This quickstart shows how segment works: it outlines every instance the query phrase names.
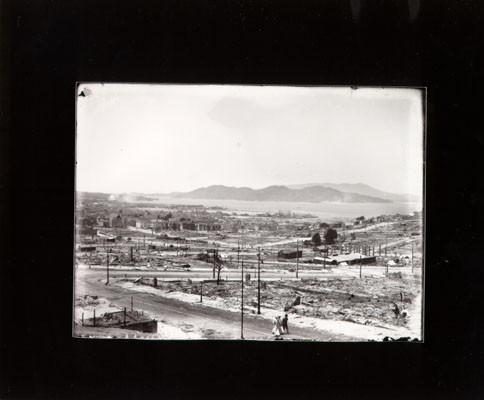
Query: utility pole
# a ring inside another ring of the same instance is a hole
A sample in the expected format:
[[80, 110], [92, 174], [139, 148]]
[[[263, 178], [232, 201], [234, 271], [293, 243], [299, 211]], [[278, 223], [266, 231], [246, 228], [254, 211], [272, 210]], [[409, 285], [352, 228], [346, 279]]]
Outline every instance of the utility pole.
[[238, 255], [237, 260], [237, 267], [239, 270], [240, 266], [240, 239], [238, 239], [238, 243], [237, 252]]
[[200, 303], [204, 302], [203, 301], [203, 281], [201, 281], [200, 284]]
[[215, 271], [216, 267], [215, 262], [215, 251], [216, 251], [214, 248], [213, 253], [213, 279], [215, 279]]
[[298, 264], [299, 256], [299, 252], [298, 239], [297, 242], [297, 257], [296, 272], [296, 278], [298, 278]]
[[360, 253], [360, 267], [359, 276], [361, 280], [362, 277], [362, 257]]
[[258, 259], [258, 314], [260, 314], [260, 269], [261, 257], [260, 252], [260, 248], [259, 246]]
[[106, 285], [109, 284], [109, 254], [107, 254], [106, 257], [107, 257], [106, 259], [107, 265], [106, 263], [107, 267], [107, 278]]
[[412, 273], [413, 275], [414, 267], [414, 242], [412, 242], [412, 248], [411, 259], [412, 269]]
[[244, 287], [244, 280], [243, 269], [244, 265], [242, 260], [241, 279], [241, 339], [244, 339], [243, 334], [243, 314], [244, 300], [243, 296], [244, 292], [243, 293]]

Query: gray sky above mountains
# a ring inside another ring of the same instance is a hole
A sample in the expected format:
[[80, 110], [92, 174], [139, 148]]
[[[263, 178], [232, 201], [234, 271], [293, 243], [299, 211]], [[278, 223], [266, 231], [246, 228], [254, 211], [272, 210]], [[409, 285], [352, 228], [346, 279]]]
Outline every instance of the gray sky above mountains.
[[194, 85], [84, 84], [78, 88], [79, 93], [87, 88], [86, 97], [77, 97], [77, 190], [114, 193], [127, 192], [159, 193], [190, 190], [215, 184], [261, 188], [266, 186], [313, 182], [362, 182], [387, 192], [422, 194], [423, 123], [421, 91], [412, 89], [367, 89], [266, 86]]

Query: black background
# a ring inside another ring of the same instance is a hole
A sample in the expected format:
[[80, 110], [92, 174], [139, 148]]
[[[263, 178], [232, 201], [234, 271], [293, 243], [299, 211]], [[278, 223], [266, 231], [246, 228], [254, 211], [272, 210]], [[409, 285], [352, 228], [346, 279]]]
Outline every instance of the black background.
[[[484, 137], [482, 129], [482, 43], [483, 7], [480, 1], [356, 0], [295, 1], [269, 0], [245, 1], [230, 0], [103, 1], [20, 0], [0, 2], [2, 23], [1, 162], [2, 168], [1, 247], [1, 398], [40, 398], [264, 398], [483, 398], [483, 303], [482, 164]], [[296, 84], [327, 85], [420, 86], [428, 87], [427, 151], [425, 343], [312, 344], [289, 343], [78, 340], [71, 338], [75, 101], [75, 81], [182, 83]]]

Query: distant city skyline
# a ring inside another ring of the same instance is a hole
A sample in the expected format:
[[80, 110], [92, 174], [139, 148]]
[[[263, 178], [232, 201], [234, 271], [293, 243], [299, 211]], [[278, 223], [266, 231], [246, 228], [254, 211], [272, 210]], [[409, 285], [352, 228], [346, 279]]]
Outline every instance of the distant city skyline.
[[218, 85], [166, 85], [80, 84], [77, 108], [77, 154], [76, 187], [79, 191], [114, 193], [159, 193], [184, 192], [207, 186], [218, 185], [259, 189], [267, 186], [315, 183], [363, 183], [385, 192], [422, 195], [423, 163], [423, 112], [421, 91], [414, 89], [358, 89], [327, 87], [242, 86]]

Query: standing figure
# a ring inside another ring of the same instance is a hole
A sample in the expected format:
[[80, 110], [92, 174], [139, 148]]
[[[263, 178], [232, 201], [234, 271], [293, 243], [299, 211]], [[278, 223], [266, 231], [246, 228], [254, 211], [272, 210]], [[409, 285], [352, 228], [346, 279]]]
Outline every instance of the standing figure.
[[286, 313], [284, 317], [282, 320], [282, 326], [284, 333], [285, 333], [289, 334], [288, 327], [288, 316]]
[[277, 328], [278, 322], [277, 323], [277, 318], [278, 317], [274, 318], [273, 323], [272, 334], [276, 336], [279, 336], [280, 334]]
[[283, 334], [283, 331], [281, 318], [282, 317], [278, 316], [276, 318], [276, 328], [278, 332], [278, 335], [276, 336], [279, 336]]
[[282, 333], [281, 319], [278, 315], [273, 321], [273, 327], [272, 332], [276, 337], [280, 337]]

